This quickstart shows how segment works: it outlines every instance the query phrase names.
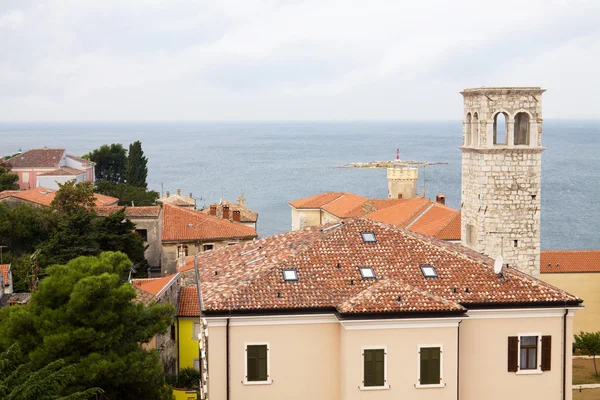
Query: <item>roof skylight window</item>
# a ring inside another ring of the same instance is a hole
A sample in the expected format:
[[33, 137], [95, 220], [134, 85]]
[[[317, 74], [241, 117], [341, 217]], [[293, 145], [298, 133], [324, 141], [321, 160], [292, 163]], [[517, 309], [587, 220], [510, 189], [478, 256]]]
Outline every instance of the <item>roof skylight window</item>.
[[293, 269], [285, 269], [281, 272], [283, 272], [283, 277], [285, 281], [298, 281], [298, 279], [297, 270]]
[[372, 232], [361, 232], [361, 234], [362, 238], [365, 243], [374, 243], [377, 241], [374, 233]]
[[434, 266], [430, 265], [421, 265], [420, 267], [423, 274], [426, 278], [433, 278], [438, 277], [437, 273]]
[[360, 273], [362, 278], [365, 279], [375, 279], [375, 275], [372, 267], [359, 267]]

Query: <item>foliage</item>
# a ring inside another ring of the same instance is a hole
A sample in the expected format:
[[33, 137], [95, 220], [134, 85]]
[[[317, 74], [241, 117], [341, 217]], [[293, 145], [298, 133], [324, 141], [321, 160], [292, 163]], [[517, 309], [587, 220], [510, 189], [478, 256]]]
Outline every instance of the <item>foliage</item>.
[[147, 188], [147, 183], [146, 181], [148, 172], [147, 165], [148, 160], [144, 155], [141, 142], [136, 140], [134, 143], [130, 144], [129, 149], [125, 171], [126, 183], [134, 187]]
[[28, 253], [32, 253], [39, 244], [48, 239], [53, 229], [55, 222], [55, 216], [50, 209], [42, 207], [38, 207], [28, 204], [10, 205], [6, 203], [0, 203], [0, 245], [5, 246], [13, 255], [18, 256]]
[[60, 400], [91, 399], [104, 392], [98, 388], [92, 388], [65, 396], [60, 396], [75, 380], [75, 369], [73, 365], [66, 366], [64, 360], [60, 359], [52, 362], [36, 371], [32, 367], [32, 363], [24, 363], [20, 361], [22, 357], [20, 346], [16, 342], [0, 355], [0, 398], [7, 400], [27, 400], [31, 399], [48, 400]]
[[186, 388], [199, 389], [200, 371], [193, 368], [188, 367], [180, 369], [178, 376], [177, 383], [176, 387], [181, 388]]
[[20, 307], [11, 307], [0, 310], [0, 351], [8, 349], [13, 343], [18, 343], [22, 349], [25, 362], [30, 362], [33, 368], [40, 368], [62, 358], [67, 366], [73, 366], [74, 381], [68, 383], [67, 393], [72, 393], [92, 387], [101, 387], [107, 399], [141, 399], [156, 400], [171, 399], [170, 389], [166, 386], [158, 354], [155, 350], [147, 351], [141, 347], [157, 334], [166, 332], [173, 320], [174, 308], [169, 304], [164, 305], [153, 303], [148, 306], [132, 301], [137, 295], [127, 278], [132, 264], [122, 252], [105, 252], [96, 257], [80, 257], [69, 262], [65, 265], [55, 265], [47, 269], [48, 276], [41, 281], [38, 291], [33, 293], [29, 305]]
[[126, 151], [122, 144], [113, 144], [109, 145], [103, 145], [98, 149], [93, 150], [89, 155], [90, 160], [96, 163], [95, 169], [97, 180], [105, 180], [114, 184], [119, 183], [124, 183], [126, 178], [125, 175], [125, 168], [127, 159], [126, 155]]
[[596, 364], [596, 355], [600, 354], [600, 332], [580, 332], [580, 335], [575, 335], [575, 340], [574, 347], [580, 351], [584, 355], [591, 355], [593, 359], [595, 375], [598, 376], [598, 372]]
[[0, 165], [0, 191], [9, 190], [18, 190], [20, 186], [16, 183], [19, 179], [18, 174], [10, 173], [8, 168], [6, 166]]
[[127, 183], [123, 184], [113, 184], [107, 181], [96, 181], [96, 192], [102, 194], [113, 197], [119, 198], [119, 205], [149, 206], [154, 205], [159, 197], [159, 194], [155, 191], [148, 190], [143, 187], [135, 187]]
[[74, 179], [62, 184], [58, 182], [59, 189], [51, 203], [52, 208], [64, 213], [72, 213], [82, 211], [82, 209], [93, 208], [95, 205], [94, 188], [92, 182], [84, 182], [76, 183]]

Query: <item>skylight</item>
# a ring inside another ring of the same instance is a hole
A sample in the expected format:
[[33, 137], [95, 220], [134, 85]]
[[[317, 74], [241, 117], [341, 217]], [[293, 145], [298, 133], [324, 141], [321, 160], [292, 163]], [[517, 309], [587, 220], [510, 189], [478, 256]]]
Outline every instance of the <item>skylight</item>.
[[375, 277], [375, 275], [372, 267], [359, 267], [360, 273], [362, 278], [365, 279], [374, 279]]
[[372, 232], [361, 232], [361, 234], [362, 238], [365, 243], [374, 243], [377, 241], [374, 233]]
[[433, 265], [421, 265], [420, 267], [424, 276], [428, 278], [438, 277], [437, 273]]
[[297, 270], [293, 269], [285, 269], [281, 272], [283, 272], [283, 277], [285, 281], [298, 281], [298, 279]]

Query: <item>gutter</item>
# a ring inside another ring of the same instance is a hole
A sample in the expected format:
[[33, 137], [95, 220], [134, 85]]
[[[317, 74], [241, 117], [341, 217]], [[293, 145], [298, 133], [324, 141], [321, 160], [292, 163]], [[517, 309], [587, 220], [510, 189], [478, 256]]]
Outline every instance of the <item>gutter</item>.
[[565, 313], [563, 317], [563, 355], [562, 378], [562, 400], [566, 400], [566, 350], [567, 352], [566, 345], [566, 340], [567, 336], [566, 332], [567, 324], [567, 317], [569, 310], [565, 308]]
[[226, 400], [230, 400], [230, 318], [227, 318], [226, 331]]
[[462, 321], [461, 319], [459, 322], [458, 320], [457, 331], [457, 389], [456, 400], [459, 400], [460, 394], [460, 325]]

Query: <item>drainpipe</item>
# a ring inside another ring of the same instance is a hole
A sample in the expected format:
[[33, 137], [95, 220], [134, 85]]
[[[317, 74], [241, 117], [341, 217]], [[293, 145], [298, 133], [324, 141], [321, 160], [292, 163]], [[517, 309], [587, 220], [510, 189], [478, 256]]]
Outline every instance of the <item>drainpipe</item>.
[[180, 321], [178, 316], [177, 319], [177, 344], [177, 375], [179, 375], [180, 363]]
[[562, 384], [563, 400], [566, 400], [566, 353], [567, 349], [566, 342], [567, 335], [566, 331], [567, 323], [567, 318], [568, 312], [569, 310], [565, 308], [565, 313], [563, 317], [563, 369]]
[[461, 319], [458, 323], [457, 328], [457, 389], [456, 400], [459, 400], [460, 394], [459, 389], [460, 391], [460, 325], [462, 321]]
[[230, 344], [230, 318], [227, 318], [226, 329], [226, 396], [227, 400], [230, 400]]

